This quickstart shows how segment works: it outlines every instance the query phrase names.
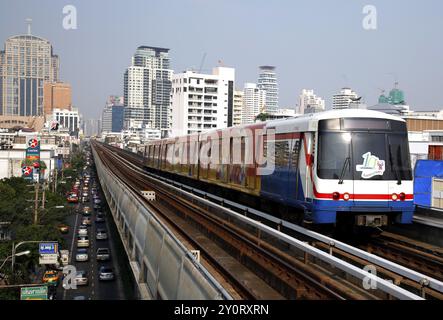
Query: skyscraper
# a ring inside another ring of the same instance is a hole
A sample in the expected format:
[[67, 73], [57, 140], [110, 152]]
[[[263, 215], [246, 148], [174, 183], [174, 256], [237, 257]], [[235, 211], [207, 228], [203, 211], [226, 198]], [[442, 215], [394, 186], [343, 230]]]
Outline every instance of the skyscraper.
[[264, 90], [266, 93], [266, 99], [265, 108], [264, 112], [268, 113], [272, 113], [277, 111], [278, 107], [278, 86], [277, 79], [274, 66], [259, 66], [260, 71], [257, 85], [258, 89]]
[[141, 131], [147, 128], [162, 130], [162, 136], [166, 135], [168, 128], [168, 116], [170, 105], [171, 83], [172, 70], [170, 70], [169, 49], [145, 46], [139, 46], [132, 58], [132, 65], [127, 68], [124, 77], [124, 102], [125, 106], [124, 123], [125, 128], [130, 130]]
[[325, 109], [325, 102], [322, 98], [318, 97], [314, 94], [314, 90], [303, 89], [301, 95], [300, 93], [299, 102], [299, 108], [298, 112], [301, 114], [308, 113], [312, 113], [322, 111], [326, 110]]
[[5, 41], [5, 47], [4, 51], [0, 51], [0, 115], [9, 116], [39, 116], [43, 115], [43, 90], [45, 82], [57, 82], [59, 77], [59, 60], [58, 56], [53, 54], [52, 46], [48, 40], [29, 34], [21, 35], [11, 37]]
[[255, 117], [259, 114], [265, 111], [266, 95], [266, 91], [259, 89], [255, 83], [245, 83], [244, 90], [243, 101], [242, 124], [250, 124], [255, 122]]

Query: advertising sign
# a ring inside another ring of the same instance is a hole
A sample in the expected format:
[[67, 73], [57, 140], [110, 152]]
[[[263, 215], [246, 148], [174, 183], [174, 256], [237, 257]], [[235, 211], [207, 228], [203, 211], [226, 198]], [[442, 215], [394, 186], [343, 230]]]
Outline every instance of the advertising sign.
[[44, 254], [40, 256], [39, 260], [39, 264], [43, 265], [48, 264], [52, 265], [58, 263], [58, 255], [56, 254]]
[[32, 180], [33, 178], [33, 167], [29, 166], [23, 166], [22, 169], [22, 177], [27, 180]]
[[48, 300], [48, 287], [46, 286], [39, 286], [37, 287], [25, 287], [21, 288], [21, 300]]
[[41, 242], [39, 245], [39, 253], [40, 255], [49, 254], [53, 254], [57, 255], [58, 253], [58, 243], [56, 242]]

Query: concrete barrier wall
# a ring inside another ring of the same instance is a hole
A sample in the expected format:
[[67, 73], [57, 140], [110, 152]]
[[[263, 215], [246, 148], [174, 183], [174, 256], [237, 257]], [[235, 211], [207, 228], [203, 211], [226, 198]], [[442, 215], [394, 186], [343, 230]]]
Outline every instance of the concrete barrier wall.
[[229, 295], [221, 286], [170, 231], [145, 205], [138, 195], [124, 185], [119, 178], [104, 166], [101, 160], [93, 148], [94, 159], [101, 185], [118, 229], [132, 268], [142, 299], [232, 299]]

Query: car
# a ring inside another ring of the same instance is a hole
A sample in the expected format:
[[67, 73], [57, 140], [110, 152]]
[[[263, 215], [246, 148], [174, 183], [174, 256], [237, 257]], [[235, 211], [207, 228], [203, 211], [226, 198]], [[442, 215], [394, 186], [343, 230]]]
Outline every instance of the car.
[[76, 196], [70, 196], [67, 198], [67, 202], [70, 203], [78, 203], [78, 197]]
[[59, 231], [63, 234], [65, 234], [69, 233], [69, 227], [67, 225], [63, 224], [62, 224], [58, 226]]
[[94, 204], [100, 204], [101, 203], [101, 199], [98, 198], [94, 200]]
[[77, 271], [76, 274], [75, 278], [76, 284], [80, 286], [84, 286], [88, 285], [88, 276], [86, 271], [80, 270], [82, 271]]
[[95, 208], [93, 209], [97, 211], [101, 209], [101, 205], [99, 204], [94, 204], [93, 208]]
[[115, 275], [113, 269], [110, 267], [106, 266], [102, 266], [99, 270], [99, 280], [104, 281], [111, 281], [115, 279]]
[[85, 225], [80, 225], [77, 232], [79, 236], [87, 236], [88, 234], [88, 227]]
[[88, 192], [83, 192], [82, 195], [84, 197], [88, 197], [89, 193], [88, 195]]
[[88, 236], [78, 236], [77, 239], [77, 247], [80, 248], [85, 248], [89, 247], [89, 240]]
[[74, 296], [73, 300], [87, 300], [85, 296], [81, 295], [77, 295], [79, 296]]
[[81, 248], [77, 250], [76, 257], [76, 261], [79, 262], [85, 262], [89, 260], [88, 251], [88, 250], [84, 248]]
[[104, 240], [108, 239], [108, 237], [107, 233], [105, 229], [97, 229], [96, 234], [96, 240]]
[[110, 260], [110, 252], [109, 248], [98, 248], [97, 251], [96, 256], [96, 260], [99, 261], [105, 261]]
[[90, 226], [92, 221], [90, 217], [84, 217], [82, 220], [82, 225]]
[[54, 270], [49, 270], [44, 273], [42, 280], [43, 283], [54, 284], [58, 284], [58, 282], [60, 278], [59, 272]]
[[105, 222], [105, 217], [103, 213], [99, 212], [100, 213], [97, 213], [95, 221], [95, 223], [100, 223]]
[[88, 216], [91, 215], [91, 208], [89, 206], [85, 206], [83, 209], [82, 215], [83, 214], [84, 216]]
[[88, 196], [83, 196], [82, 198], [82, 202], [85, 203], [89, 202], [89, 200], [90, 200]]

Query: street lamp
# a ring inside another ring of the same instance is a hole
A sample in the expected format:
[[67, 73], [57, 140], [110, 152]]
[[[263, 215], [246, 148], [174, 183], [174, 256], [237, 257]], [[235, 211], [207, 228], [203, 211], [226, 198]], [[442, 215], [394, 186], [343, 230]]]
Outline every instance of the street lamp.
[[18, 247], [24, 244], [29, 243], [39, 243], [42, 241], [23, 241], [15, 245], [14, 242], [12, 247], [11, 264], [11, 273], [13, 276], [14, 272], [15, 256], [17, 256], [17, 254], [15, 253]]
[[24, 251], [17, 253], [14, 255], [12, 255], [6, 258], [0, 267], [0, 271], [1, 269], [10, 258], [16, 257], [24, 255], [26, 255], [30, 254], [30, 250], [25, 250], [27, 251]]

